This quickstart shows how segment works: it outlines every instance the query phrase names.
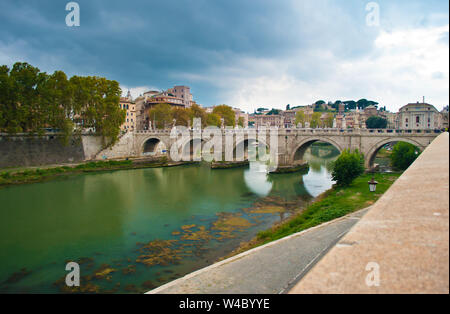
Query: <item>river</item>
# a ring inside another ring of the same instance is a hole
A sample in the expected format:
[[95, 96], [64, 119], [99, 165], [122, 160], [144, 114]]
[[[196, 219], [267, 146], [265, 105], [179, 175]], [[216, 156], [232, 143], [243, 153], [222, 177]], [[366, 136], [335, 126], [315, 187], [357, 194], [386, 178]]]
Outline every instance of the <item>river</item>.
[[[126, 170], [72, 176], [48, 182], [0, 188], [0, 292], [7, 293], [107, 292], [128, 293], [144, 292], [214, 262], [274, 223], [296, 212], [332, 186], [329, 164], [338, 156], [331, 146], [322, 146], [308, 149], [304, 156], [311, 166], [307, 174], [266, 175], [265, 164], [251, 163], [248, 168], [213, 170], [204, 164], [166, 168]], [[81, 269], [81, 287], [69, 288], [63, 283], [66, 275], [65, 265], [70, 261], [78, 262]]]

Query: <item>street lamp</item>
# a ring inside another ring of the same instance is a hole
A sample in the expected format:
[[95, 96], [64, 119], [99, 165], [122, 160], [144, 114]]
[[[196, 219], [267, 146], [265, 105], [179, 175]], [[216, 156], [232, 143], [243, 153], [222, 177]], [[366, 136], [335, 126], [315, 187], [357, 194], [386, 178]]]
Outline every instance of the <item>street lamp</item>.
[[374, 180], [374, 173], [372, 170], [372, 177], [371, 181], [368, 181], [369, 187], [370, 192], [375, 192], [376, 190], [376, 186], [378, 183], [378, 182]]

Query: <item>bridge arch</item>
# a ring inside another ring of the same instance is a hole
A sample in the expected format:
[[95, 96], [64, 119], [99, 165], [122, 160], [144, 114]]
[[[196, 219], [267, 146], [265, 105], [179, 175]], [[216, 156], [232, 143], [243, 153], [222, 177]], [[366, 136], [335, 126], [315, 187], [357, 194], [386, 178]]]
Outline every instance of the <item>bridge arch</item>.
[[203, 145], [205, 144], [205, 140], [198, 138], [199, 139], [195, 138], [185, 141], [181, 147], [182, 159], [185, 161], [193, 161], [197, 159], [197, 158], [201, 158]]
[[167, 146], [165, 142], [158, 137], [154, 136], [150, 136], [145, 138], [142, 142], [140, 149], [141, 155], [145, 155], [156, 154], [164, 150], [167, 150]]
[[295, 162], [297, 160], [303, 160], [303, 157], [305, 152], [313, 143], [318, 142], [324, 142], [329, 144], [335, 147], [340, 153], [342, 152], [344, 148], [339, 144], [333, 140], [329, 139], [330, 138], [316, 137], [312, 137], [304, 139], [303, 139], [300, 143], [295, 145], [290, 157], [291, 162]]
[[367, 169], [371, 169], [373, 167], [373, 163], [377, 154], [379, 150], [387, 144], [392, 143], [401, 142], [405, 142], [411, 144], [415, 146], [422, 152], [425, 148], [423, 145], [416, 141], [408, 138], [401, 137], [399, 138], [391, 138], [382, 140], [373, 145], [365, 155], [365, 166]]
[[249, 145], [257, 144], [258, 148], [256, 151], [258, 154], [260, 148], [265, 146], [266, 150], [271, 148], [270, 147], [265, 141], [258, 138], [246, 138], [244, 139], [234, 143], [233, 150], [233, 156], [234, 160], [238, 161], [242, 161], [242, 156], [237, 156], [238, 153], [240, 153], [239, 149], [243, 149], [244, 156], [243, 156], [245, 161], [249, 158], [248, 153], [248, 149]]

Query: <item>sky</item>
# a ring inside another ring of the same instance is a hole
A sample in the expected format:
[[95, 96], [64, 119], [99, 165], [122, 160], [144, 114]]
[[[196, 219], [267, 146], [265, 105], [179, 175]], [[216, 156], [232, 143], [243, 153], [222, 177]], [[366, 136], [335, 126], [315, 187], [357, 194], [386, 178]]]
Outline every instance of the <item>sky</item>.
[[176, 85], [189, 85], [195, 100], [204, 106], [227, 104], [251, 112], [260, 107], [284, 109], [288, 103], [293, 106], [310, 104], [318, 100], [330, 101], [367, 99], [374, 100], [394, 112], [407, 103], [424, 100], [440, 110], [449, 103], [449, 8], [447, 0], [383, 0], [375, 1], [353, 0], [160, 0], [77, 0], [80, 10], [80, 26], [66, 26], [67, 7], [68, 0], [0, 0], [0, 64], [11, 66], [16, 62], [27, 62], [48, 73], [61, 69], [68, 75], [96, 75], [119, 81], [124, 94], [130, 89], [134, 97], [150, 89], [164, 90]]

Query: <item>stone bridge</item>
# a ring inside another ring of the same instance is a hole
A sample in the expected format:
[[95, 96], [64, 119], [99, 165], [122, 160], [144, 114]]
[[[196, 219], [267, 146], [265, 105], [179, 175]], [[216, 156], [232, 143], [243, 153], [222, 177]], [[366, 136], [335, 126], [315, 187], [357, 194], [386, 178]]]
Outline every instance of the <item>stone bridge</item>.
[[[440, 132], [431, 130], [401, 130], [379, 129], [276, 129], [273, 134], [271, 129], [265, 131], [253, 129], [240, 130], [228, 129], [221, 129], [220, 133], [223, 138], [222, 142], [225, 146], [225, 135], [232, 134], [234, 149], [240, 145], [247, 147], [250, 142], [258, 142], [270, 149], [272, 145], [277, 145], [278, 164], [285, 166], [293, 165], [297, 161], [302, 160], [304, 152], [313, 143], [318, 141], [331, 144], [341, 152], [346, 149], [358, 150], [365, 155], [365, 167], [370, 168], [378, 151], [386, 144], [400, 141], [413, 144], [422, 151], [438, 136]], [[109, 158], [142, 157], [148, 155], [163, 154], [168, 152], [177, 139], [170, 137], [171, 130], [156, 130], [154, 131], [141, 131], [129, 132], [121, 137], [117, 144], [96, 154], [95, 159]], [[192, 156], [195, 149], [194, 143], [199, 143], [190, 139], [182, 143], [183, 151], [188, 153]], [[210, 139], [203, 136], [202, 144]], [[190, 130], [192, 137], [196, 131]]]

